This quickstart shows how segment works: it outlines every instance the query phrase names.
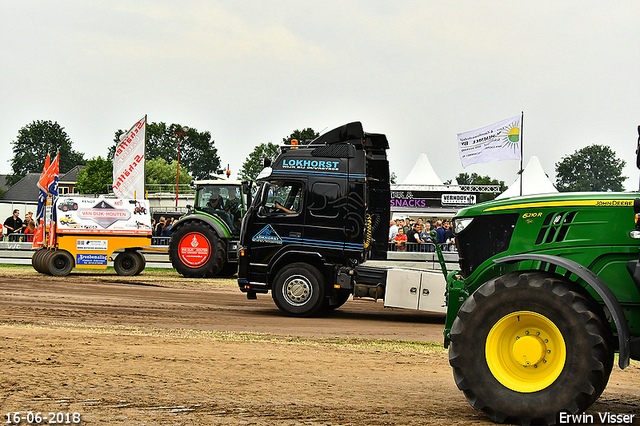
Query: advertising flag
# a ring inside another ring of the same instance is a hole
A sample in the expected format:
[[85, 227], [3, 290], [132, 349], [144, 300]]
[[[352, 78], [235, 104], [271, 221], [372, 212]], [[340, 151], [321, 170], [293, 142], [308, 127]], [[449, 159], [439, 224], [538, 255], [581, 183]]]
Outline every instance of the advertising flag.
[[131, 129], [120, 137], [120, 142], [116, 148], [113, 163], [113, 183], [112, 188], [116, 197], [133, 199], [140, 198], [144, 198], [144, 169], [145, 165], [144, 158], [145, 154], [146, 122], [147, 118], [145, 117], [132, 126]]
[[49, 235], [48, 246], [51, 247], [55, 246], [56, 236], [55, 226], [57, 218], [56, 208], [55, 208], [58, 197], [59, 168], [59, 167], [59, 151], [51, 164], [46, 175], [50, 178], [47, 184], [47, 190], [51, 196], [51, 204], [52, 208], [50, 217], [49, 228]]
[[521, 160], [521, 149], [522, 137], [521, 133], [522, 125], [522, 116], [520, 115], [482, 128], [457, 134], [459, 153], [463, 168], [471, 164], [484, 163], [507, 160]]
[[[41, 247], [44, 243], [44, 220], [45, 204], [47, 196], [47, 192], [38, 186], [39, 188], [38, 203], [35, 220], [36, 224], [36, 228], [32, 247], [35, 248]], [[42, 180], [46, 172], [50, 165], [50, 156], [51, 155], [47, 154], [45, 161], [44, 167], [39, 180]]]

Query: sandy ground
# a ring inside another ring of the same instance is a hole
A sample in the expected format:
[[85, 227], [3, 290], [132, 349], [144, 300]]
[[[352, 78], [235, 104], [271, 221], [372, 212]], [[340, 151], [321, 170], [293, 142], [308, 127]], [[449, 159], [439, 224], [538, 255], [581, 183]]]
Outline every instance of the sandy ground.
[[[268, 294], [250, 302], [238, 289], [234, 279], [188, 280], [171, 271], [145, 270], [139, 277], [119, 277], [112, 271], [75, 272], [64, 278], [45, 277], [27, 267], [0, 267], [0, 405], [3, 424], [8, 424], [7, 412], [41, 412], [45, 418], [40, 424], [48, 424], [52, 413], [71, 421], [80, 417], [82, 424], [165, 425], [404, 425], [493, 424], [482, 414], [472, 409], [454, 383], [442, 341], [443, 317], [412, 311], [384, 309], [381, 303], [353, 299], [335, 312], [316, 318], [298, 319], [281, 316]], [[624, 372], [615, 366], [608, 388], [588, 413], [640, 414], [640, 363], [634, 362]]]

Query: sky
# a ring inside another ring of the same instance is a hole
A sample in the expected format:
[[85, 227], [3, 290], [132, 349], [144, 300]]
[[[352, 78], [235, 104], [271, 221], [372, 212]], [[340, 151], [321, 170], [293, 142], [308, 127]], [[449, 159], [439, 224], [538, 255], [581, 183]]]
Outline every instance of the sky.
[[476, 173], [513, 184], [520, 164], [514, 160], [461, 167], [456, 135], [523, 113], [524, 163], [535, 154], [554, 183], [556, 162], [591, 144], [609, 145], [625, 163], [625, 190], [638, 190], [639, 173], [635, 166], [635, 151], [640, 121], [640, 1], [593, 1], [589, 0], [385, 1], [332, 0], [138, 1], [0, 0], [0, 149], [0, 174], [11, 173], [12, 144], [21, 128], [37, 120], [50, 120], [65, 128], [75, 150], [84, 153], [86, 159], [106, 155], [117, 129], [127, 129], [146, 114], [150, 122], [176, 123], [211, 133], [223, 166], [229, 165], [234, 178], [254, 146], [270, 141], [278, 144], [295, 130], [310, 127], [322, 133], [349, 122], [361, 121], [366, 132], [387, 134], [390, 166], [400, 184], [423, 152], [442, 181], [453, 180], [460, 173]]

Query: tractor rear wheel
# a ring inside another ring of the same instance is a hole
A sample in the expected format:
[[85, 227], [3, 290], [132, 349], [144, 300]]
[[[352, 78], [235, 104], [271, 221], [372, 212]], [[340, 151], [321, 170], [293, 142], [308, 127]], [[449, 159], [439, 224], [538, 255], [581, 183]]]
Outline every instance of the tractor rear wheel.
[[207, 225], [201, 222], [186, 222], [173, 232], [169, 245], [169, 256], [172, 264], [178, 273], [188, 278], [201, 278], [212, 277], [216, 275], [222, 270], [226, 263], [226, 248], [224, 240], [220, 239], [214, 230]]
[[462, 306], [452, 326], [449, 356], [456, 383], [473, 407], [484, 412], [494, 421], [500, 423], [506, 422], [527, 425], [534, 423], [555, 424], [560, 411], [574, 414], [584, 411], [600, 396], [608, 381], [613, 365], [613, 335], [601, 308], [581, 286], [547, 273], [534, 271], [511, 273], [491, 280], [479, 287]]

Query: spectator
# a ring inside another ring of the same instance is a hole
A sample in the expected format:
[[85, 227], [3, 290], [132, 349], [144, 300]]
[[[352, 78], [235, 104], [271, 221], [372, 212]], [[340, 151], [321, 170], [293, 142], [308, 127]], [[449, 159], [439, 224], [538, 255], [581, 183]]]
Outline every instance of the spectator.
[[156, 236], [156, 222], [154, 218], [151, 218], [151, 222], [152, 236]]
[[436, 222], [436, 229], [437, 237], [436, 244], [441, 245], [445, 243], [445, 231], [442, 226], [442, 222], [438, 219]]
[[161, 232], [161, 236], [164, 237], [170, 237], [172, 233], [171, 230], [174, 220], [173, 218], [168, 218], [165, 222]]
[[418, 251], [419, 246], [417, 245], [422, 243], [422, 240], [420, 238], [420, 232], [418, 229], [418, 225], [414, 223], [407, 234], [406, 234], [408, 250], [411, 251]]
[[431, 224], [427, 221], [421, 229], [420, 237], [422, 241], [422, 251], [427, 252], [434, 252], [434, 246], [435, 242], [430, 235], [431, 228]]
[[19, 218], [19, 210], [15, 209], [12, 216], [8, 217], [5, 221], [3, 225], [5, 229], [5, 235], [8, 235], [21, 232], [23, 223], [22, 219]]
[[398, 234], [395, 236], [393, 241], [396, 243], [396, 249], [399, 251], [406, 251], [406, 247], [407, 237], [404, 233], [403, 227], [398, 229]]
[[445, 247], [446, 250], [451, 250], [451, 245], [454, 241], [453, 237], [453, 230], [449, 221], [445, 221], [443, 224], [443, 228], [445, 231], [444, 240], [445, 244], [447, 244]]
[[408, 217], [407, 217], [404, 222], [404, 233], [407, 234], [411, 228], [411, 219]]
[[398, 226], [397, 226], [395, 221], [391, 220], [393, 221], [390, 221], [389, 235], [388, 240], [390, 243], [394, 239], [398, 232]]
[[166, 220], [164, 216], [161, 216], [155, 226], [155, 235], [158, 237], [160, 237], [162, 233], [165, 223]]
[[33, 212], [30, 211], [26, 213], [25, 218], [23, 222], [22, 228], [22, 232], [25, 233], [25, 231], [30, 221], [32, 220]]
[[33, 242], [35, 231], [35, 223], [33, 220], [29, 220], [28, 224], [25, 229], [24, 231], [25, 237], [25, 241], [29, 242]]

